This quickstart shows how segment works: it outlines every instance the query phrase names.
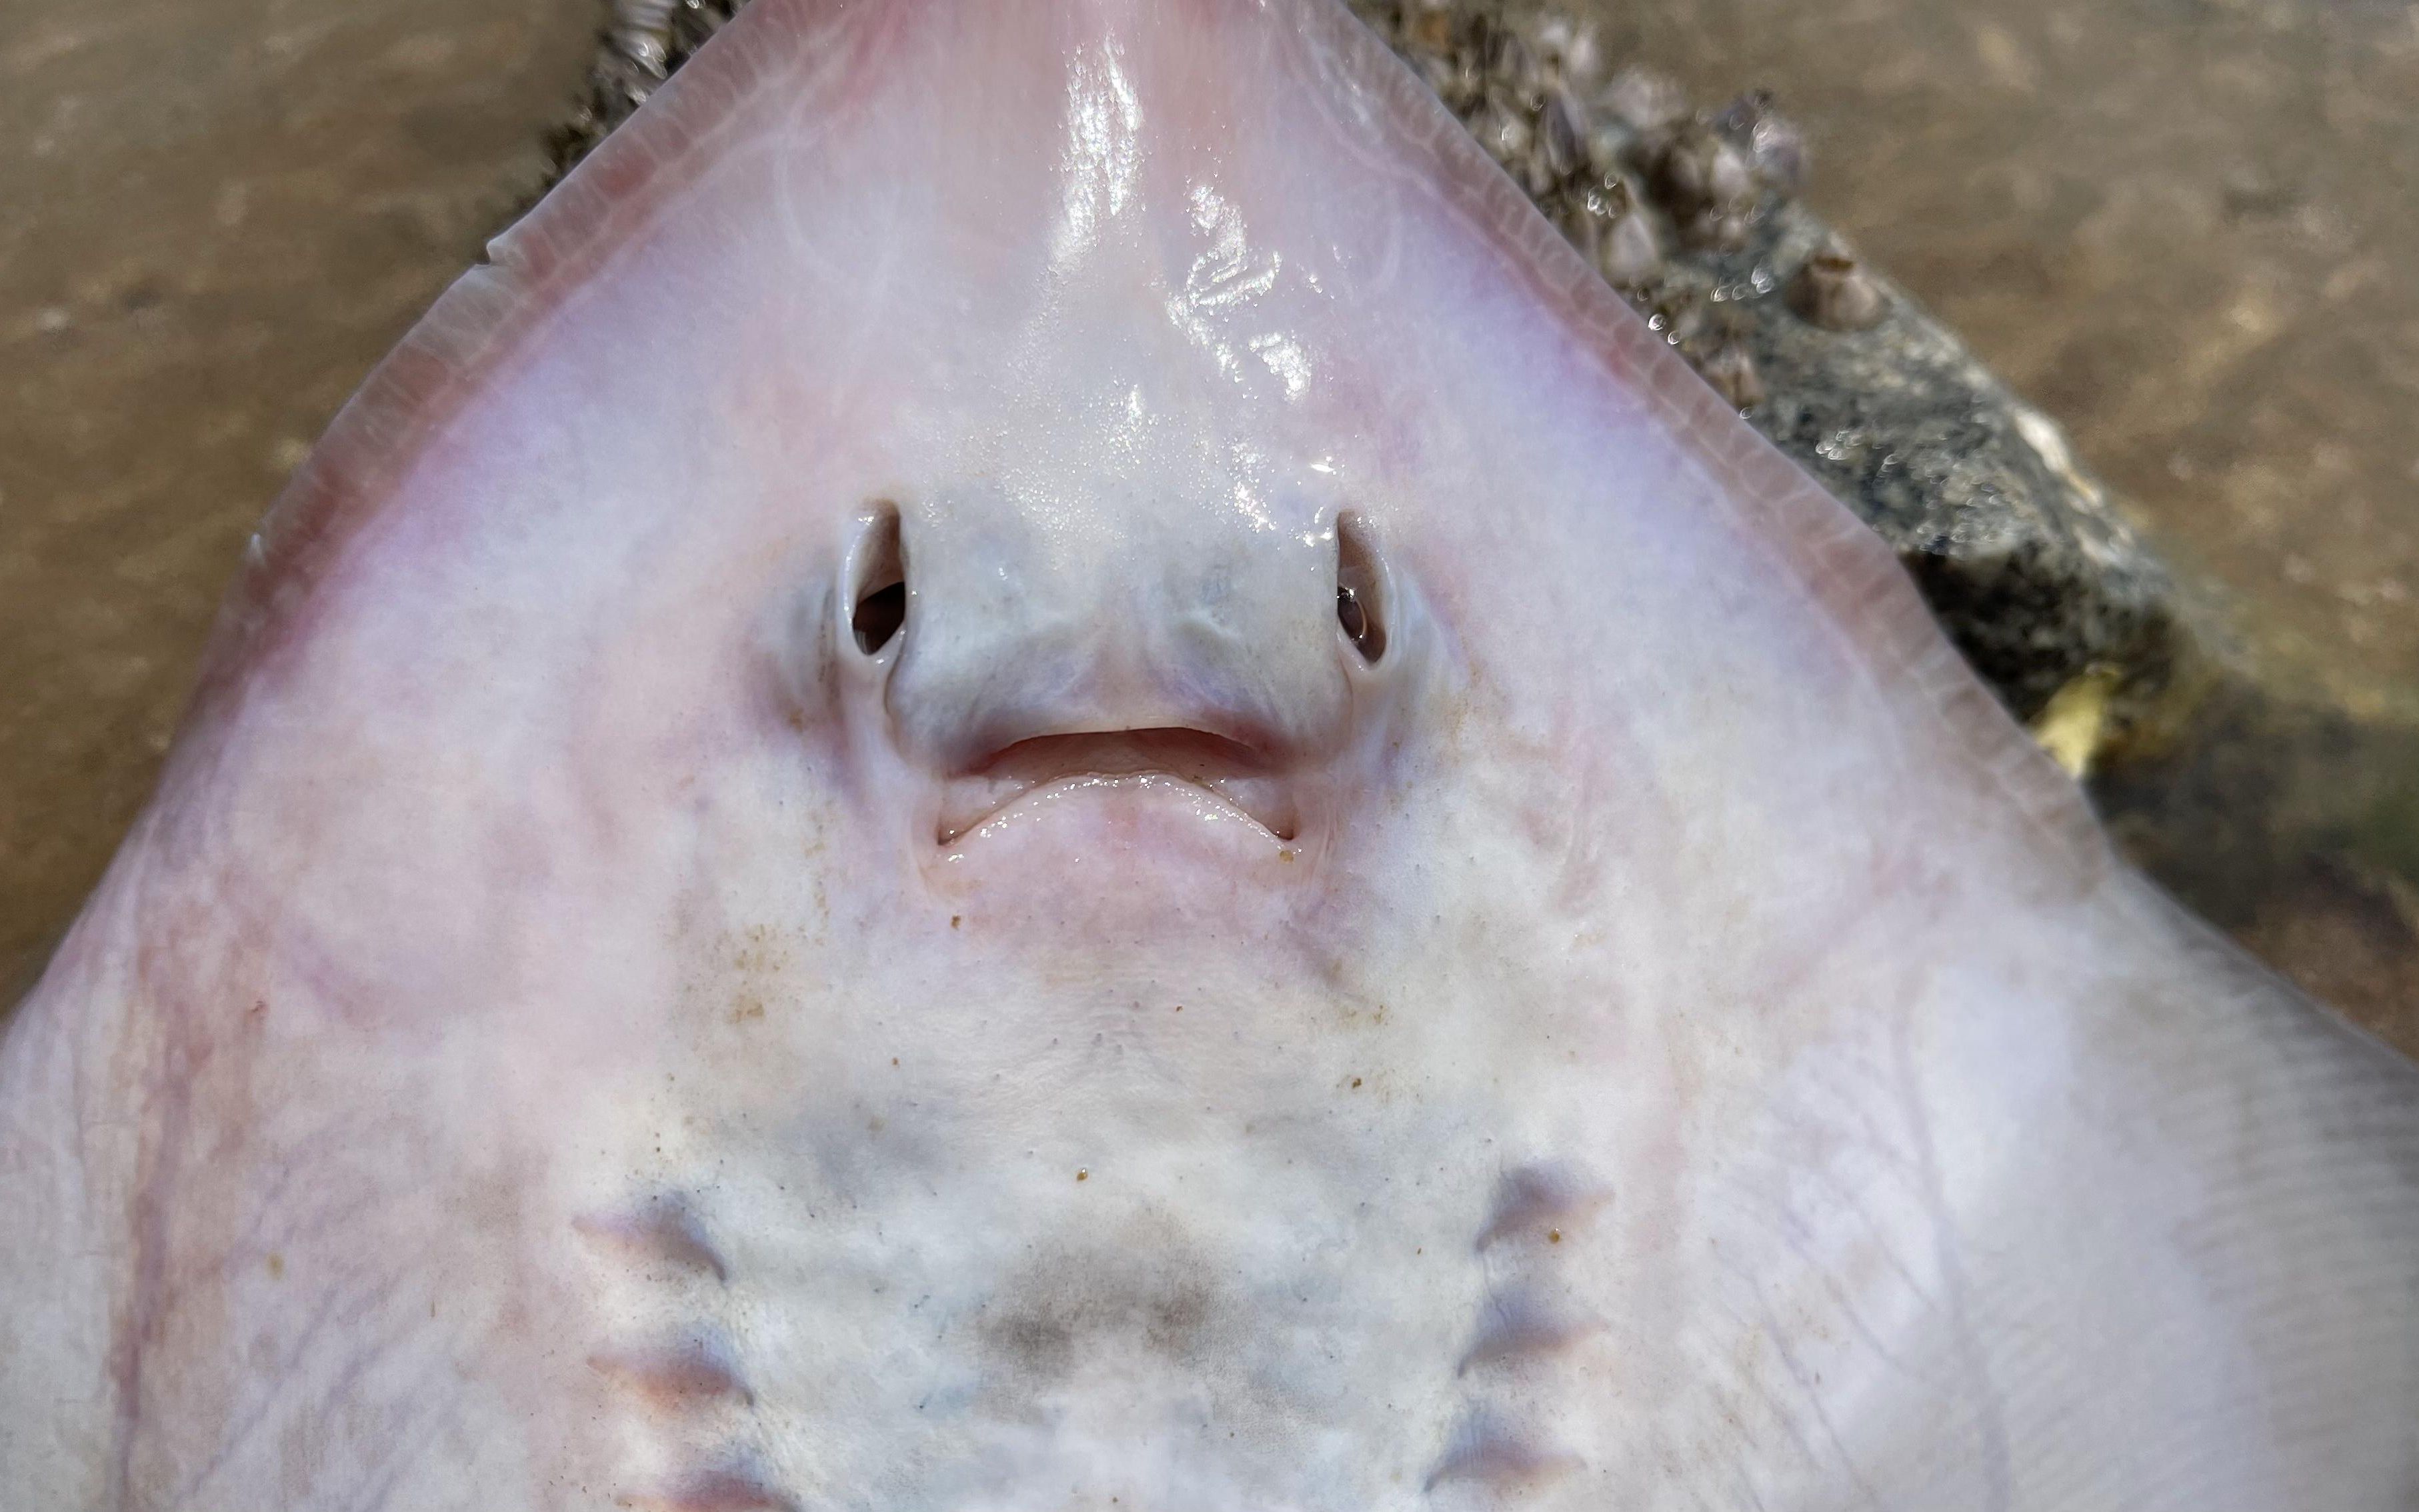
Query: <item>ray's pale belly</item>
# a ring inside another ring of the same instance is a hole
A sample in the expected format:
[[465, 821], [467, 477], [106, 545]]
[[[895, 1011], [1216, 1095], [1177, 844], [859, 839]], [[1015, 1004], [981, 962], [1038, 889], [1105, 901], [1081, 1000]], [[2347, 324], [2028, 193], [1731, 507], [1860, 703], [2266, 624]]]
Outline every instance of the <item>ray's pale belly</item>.
[[[663, 1487], [722, 1474], [769, 1505], [869, 1504], [900, 1507], [1375, 1507], [1561, 1486], [1600, 1439], [1620, 1375], [1601, 1323], [1617, 1286], [1617, 1194], [1572, 1150], [1604, 1148], [1594, 1097], [1530, 1055], [1499, 1060], [1483, 1033], [1452, 1033], [1452, 1012], [1295, 991], [1245, 997], [1179, 991], [1135, 972], [1038, 1009], [1008, 994], [988, 1009], [828, 1015], [829, 1034], [732, 1058], [719, 1034], [680, 1070], [633, 1079], [560, 1168], [565, 1282], [575, 1297], [582, 1370], [624, 1484]], [[729, 1037], [764, 1032], [743, 1003], [725, 1018]], [[799, 1085], [845, 1088], [845, 1096], [802, 1099]]]
[[[856, 1487], [893, 1506], [1401, 1505], [1467, 1481], [1474, 1490], [1550, 1480], [1573, 1462], [1563, 1411], [1601, 1398], [1589, 1303], [1604, 1277], [1606, 1188], [1568, 1162], [1517, 1162], [1484, 1135], [1394, 1164], [1330, 1120], [1275, 1117], [1237, 1129], [1212, 1111], [1182, 1129], [1163, 1107], [1139, 1119], [981, 1127], [894, 1105], [889, 1112], [702, 1141], [672, 1164], [696, 1177], [583, 1211], [570, 1227], [596, 1337], [587, 1360], [635, 1485], [724, 1473], [820, 1504]], [[1396, 1120], [1386, 1142], [1453, 1132], [1463, 1119]]]

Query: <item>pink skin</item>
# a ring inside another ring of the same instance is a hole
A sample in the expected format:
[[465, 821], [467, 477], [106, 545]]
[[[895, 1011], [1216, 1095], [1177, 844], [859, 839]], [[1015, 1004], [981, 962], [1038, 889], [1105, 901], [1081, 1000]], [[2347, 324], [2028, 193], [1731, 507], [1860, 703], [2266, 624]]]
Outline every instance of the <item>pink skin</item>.
[[[2238, 963], [2112, 864], [2079, 801], [1955, 660], [1884, 549], [1687, 375], [1367, 37], [1323, 0], [1077, 0], [1011, 5], [763, 0], [448, 296], [350, 409], [264, 531], [160, 795], [0, 1052], [0, 1497], [39, 1507], [1247, 1508], [1846, 1506], [2383, 1507], [2419, 1488], [2419, 1101], [2410, 1071]], [[905, 546], [906, 625], [870, 653], [850, 629], [890, 508]], [[1387, 645], [1372, 661], [1338, 622], [1339, 517], [1357, 520]]]

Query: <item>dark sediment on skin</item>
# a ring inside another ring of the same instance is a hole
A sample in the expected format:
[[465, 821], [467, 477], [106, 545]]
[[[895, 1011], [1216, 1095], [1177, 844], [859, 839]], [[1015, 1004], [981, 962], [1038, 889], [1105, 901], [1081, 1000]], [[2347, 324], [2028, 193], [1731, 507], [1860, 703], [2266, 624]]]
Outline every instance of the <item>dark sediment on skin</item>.
[[[1915, 578], [1947, 632], [1998, 697], [2090, 790], [2127, 853], [2188, 903], [2401, 1044], [2419, 1047], [2419, 732], [2373, 724], [2262, 681], [2235, 645], [2212, 594], [2165, 566], [2046, 417], [2008, 390], [1954, 336], [1839, 238], [1800, 198], [1807, 167], [1803, 139], [1764, 95], [1704, 110], [1656, 77], [1603, 56], [1586, 22], [1554, 7], [1471, 0], [1353, 0], [1354, 8], [1421, 74], [1557, 225], [1746, 418], [1883, 536]], [[568, 170], [739, 9], [746, 0], [616, 0], [582, 102], [552, 142], [558, 173]]]

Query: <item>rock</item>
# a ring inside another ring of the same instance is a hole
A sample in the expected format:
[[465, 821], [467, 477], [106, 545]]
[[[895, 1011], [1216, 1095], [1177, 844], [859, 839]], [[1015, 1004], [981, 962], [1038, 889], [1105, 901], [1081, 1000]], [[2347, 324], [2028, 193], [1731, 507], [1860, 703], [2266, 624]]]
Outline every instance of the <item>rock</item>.
[[550, 188], [615, 127], [633, 114], [657, 87], [742, 8], [747, 0], [611, 0], [610, 22], [601, 36], [583, 100], [548, 143], [554, 165], [547, 186]]

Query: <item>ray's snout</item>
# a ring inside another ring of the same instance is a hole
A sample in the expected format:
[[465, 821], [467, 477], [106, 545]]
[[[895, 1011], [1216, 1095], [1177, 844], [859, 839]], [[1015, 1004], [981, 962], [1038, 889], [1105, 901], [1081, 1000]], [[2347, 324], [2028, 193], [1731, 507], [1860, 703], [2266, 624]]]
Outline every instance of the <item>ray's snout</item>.
[[947, 843], [1035, 789], [1075, 780], [1112, 785], [1171, 781], [1204, 789], [1285, 841], [1301, 827], [1302, 779], [1349, 748], [1359, 717], [1402, 659], [1395, 593], [1370, 531], [1356, 516], [1309, 513], [1294, 530], [1214, 508], [1153, 507], [1126, 500], [1054, 510], [972, 490], [913, 502], [881, 501], [868, 510], [845, 573], [841, 643], [886, 754], [942, 789], [934, 838]]

